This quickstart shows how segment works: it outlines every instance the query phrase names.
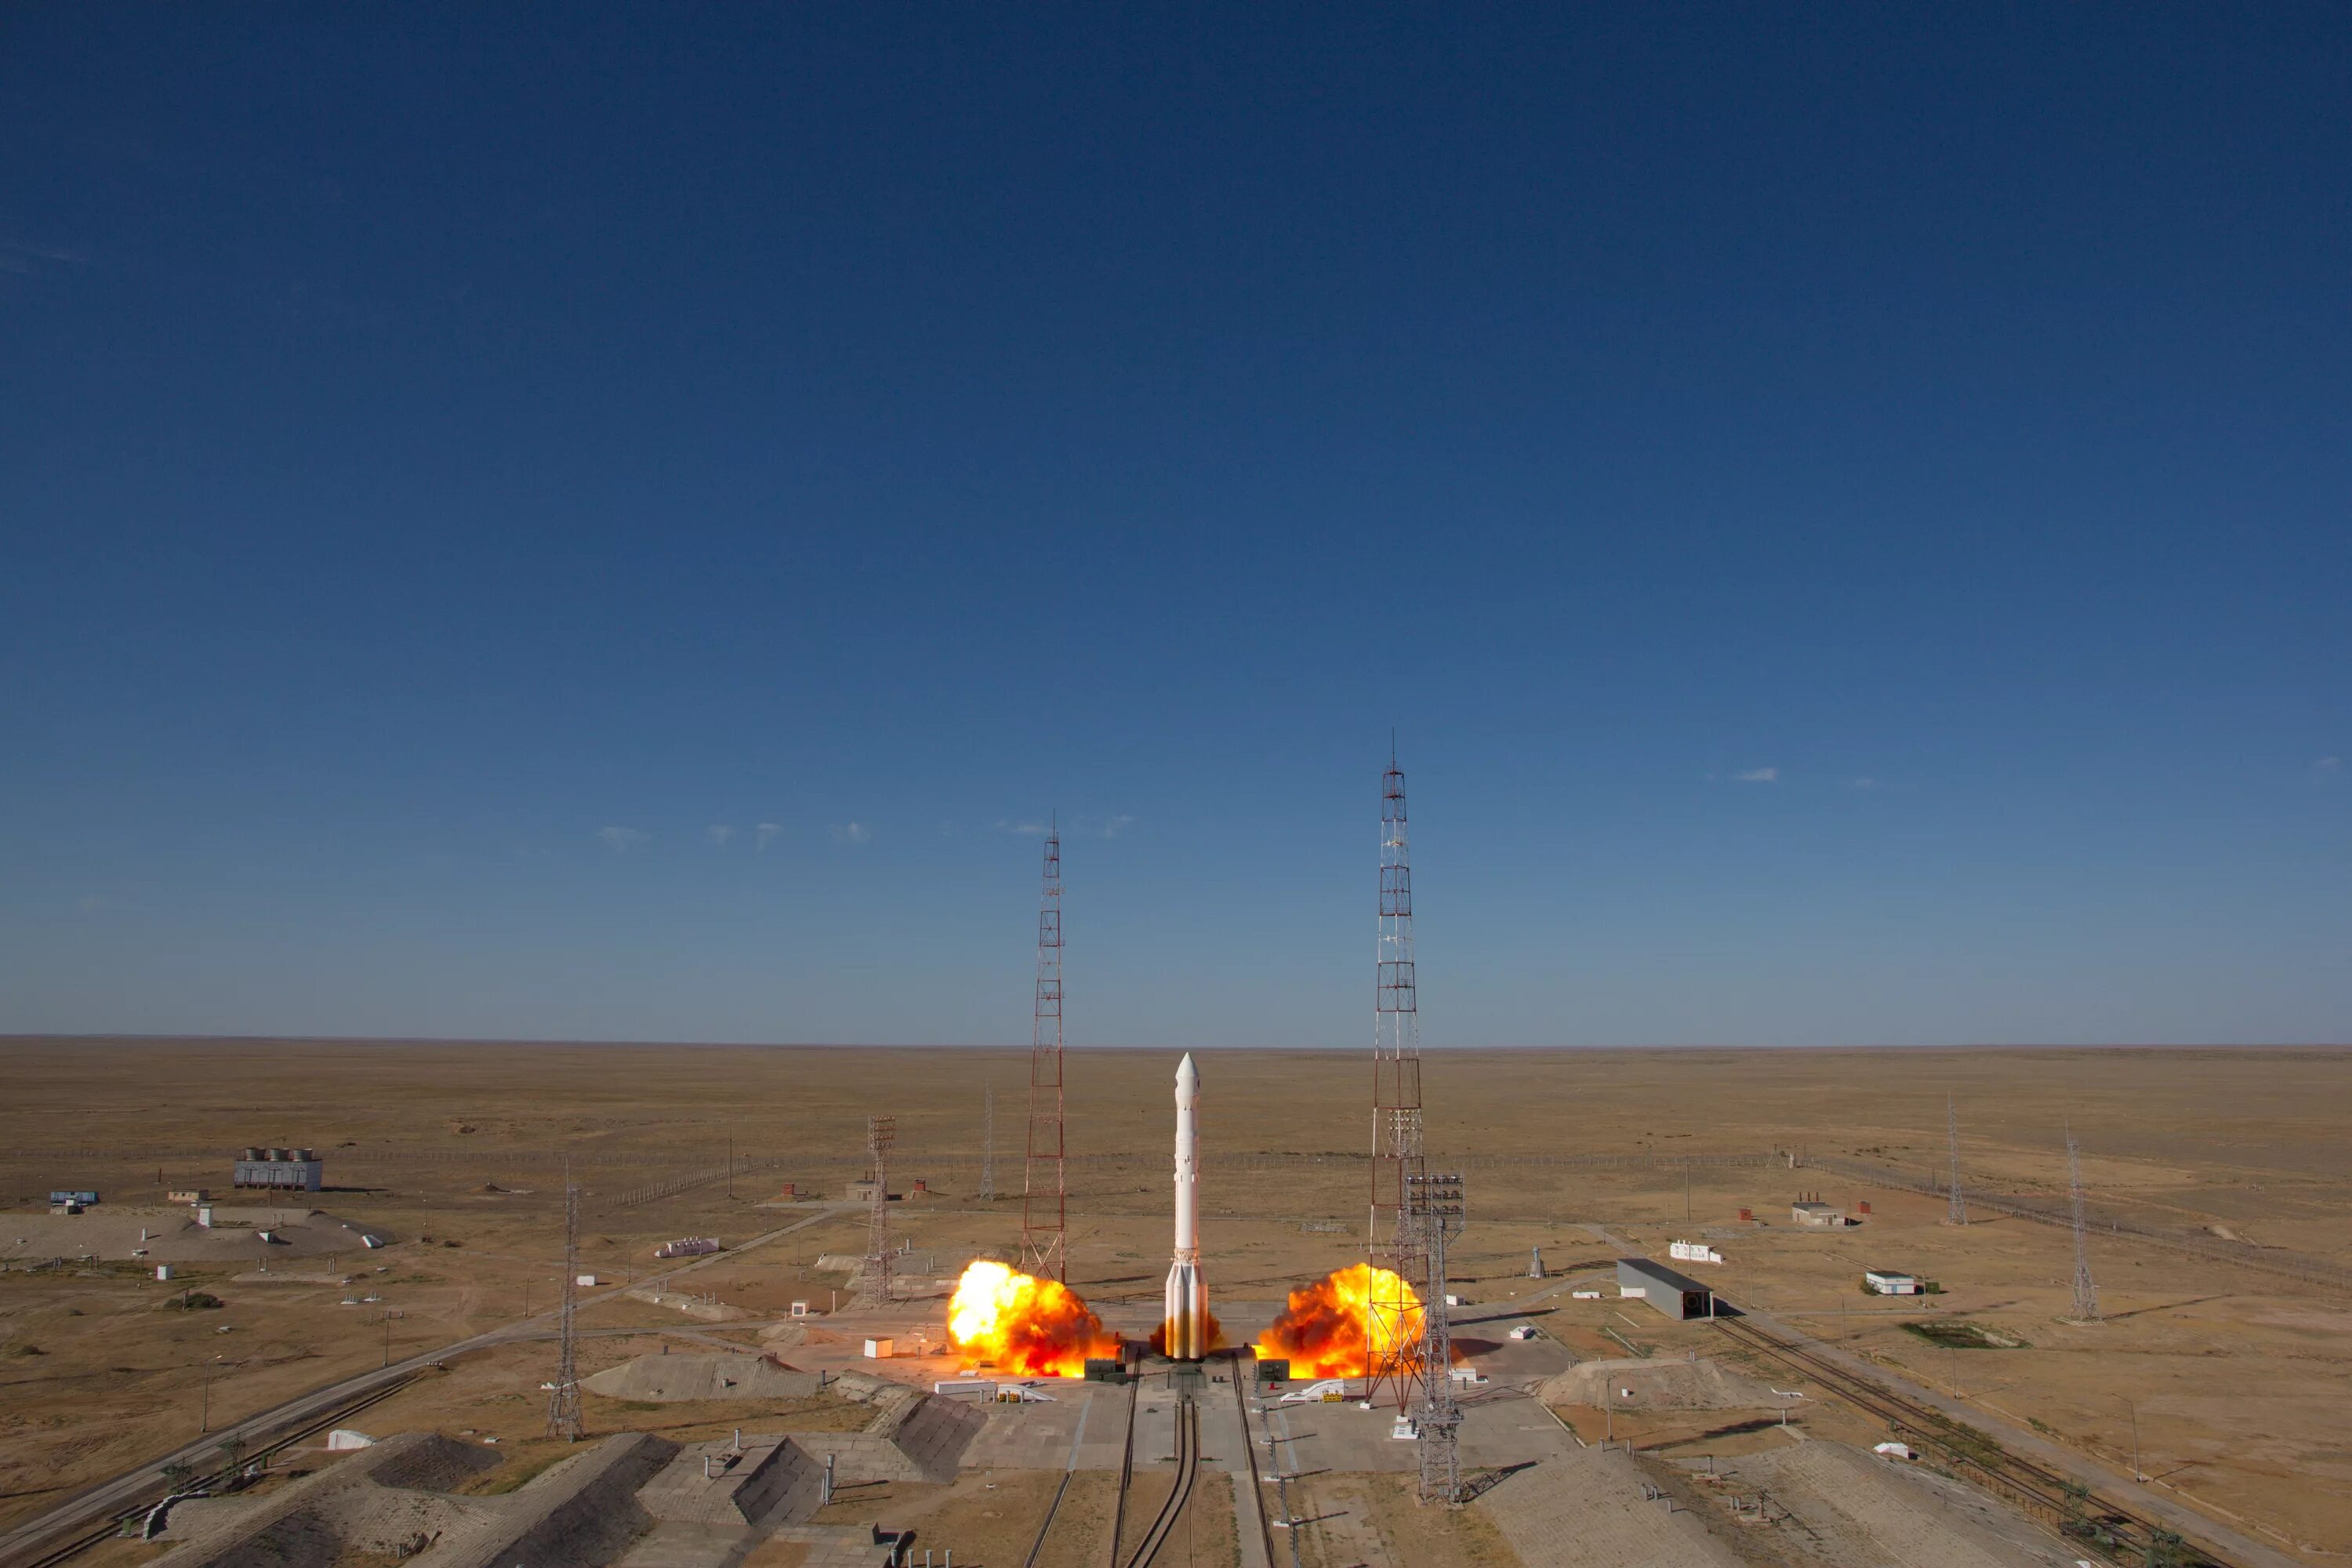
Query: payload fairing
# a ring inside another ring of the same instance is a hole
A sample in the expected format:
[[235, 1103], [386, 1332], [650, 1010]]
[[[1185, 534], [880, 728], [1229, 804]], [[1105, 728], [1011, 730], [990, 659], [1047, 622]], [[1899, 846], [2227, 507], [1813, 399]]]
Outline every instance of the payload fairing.
[[1206, 1293], [1200, 1268], [1198, 1237], [1199, 1202], [1197, 1174], [1198, 1149], [1196, 1113], [1200, 1078], [1189, 1052], [1179, 1066], [1175, 1080], [1176, 1129], [1174, 1149], [1174, 1254], [1166, 1285], [1163, 1352], [1172, 1361], [1199, 1361], [1210, 1349]]

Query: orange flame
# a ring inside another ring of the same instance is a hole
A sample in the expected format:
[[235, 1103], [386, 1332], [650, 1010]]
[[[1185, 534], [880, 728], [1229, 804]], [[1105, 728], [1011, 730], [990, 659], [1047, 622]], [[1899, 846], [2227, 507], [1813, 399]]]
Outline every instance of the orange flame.
[[[1293, 1378], [1359, 1377], [1413, 1358], [1423, 1327], [1419, 1296], [1393, 1271], [1360, 1264], [1335, 1271], [1314, 1283], [1290, 1290], [1285, 1310], [1251, 1348], [1255, 1358], [1288, 1358]], [[1383, 1310], [1371, 1310], [1376, 1300]]]
[[1116, 1356], [1118, 1342], [1084, 1301], [1060, 1282], [1020, 1273], [1002, 1263], [982, 1258], [967, 1266], [948, 1308], [950, 1342], [960, 1352], [1016, 1375], [1080, 1377], [1087, 1358]]

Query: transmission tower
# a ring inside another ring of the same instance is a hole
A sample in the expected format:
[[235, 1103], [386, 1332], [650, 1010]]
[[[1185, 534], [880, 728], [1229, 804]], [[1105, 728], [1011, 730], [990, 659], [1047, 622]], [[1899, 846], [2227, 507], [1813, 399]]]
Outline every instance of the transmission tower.
[[1948, 1124], [1950, 1155], [1948, 1224], [1966, 1226], [1968, 1220], [1961, 1185], [1960, 1163], [1956, 1100], [1948, 1094]]
[[890, 1258], [887, 1238], [887, 1153], [895, 1140], [895, 1116], [868, 1116], [867, 1121], [867, 1143], [872, 1180], [868, 1242], [856, 1304], [864, 1308], [888, 1305], [892, 1296]]
[[978, 1196], [982, 1201], [992, 1202], [996, 1196], [993, 1163], [993, 1087], [985, 1087], [983, 1092], [983, 1147]]
[[1422, 1086], [1404, 778], [1391, 751], [1391, 761], [1382, 778], [1376, 966], [1373, 1139], [1368, 1254], [1370, 1265], [1394, 1272], [1392, 1285], [1374, 1275], [1368, 1302], [1368, 1398], [1377, 1399], [1386, 1384], [1401, 1410], [1411, 1401], [1413, 1383], [1412, 1281], [1421, 1278], [1421, 1231], [1410, 1211], [1412, 1180], [1423, 1173]]
[[1066, 1175], [1065, 1138], [1061, 879], [1057, 825], [1050, 829], [1044, 846], [1024, 1180], [1022, 1271], [1066, 1282]]
[[579, 1189], [572, 1181], [567, 1162], [565, 1175], [565, 1244], [559, 1323], [559, 1367], [551, 1387], [546, 1430], [548, 1435], [576, 1442], [583, 1431], [577, 1373], [577, 1343], [575, 1314], [578, 1266]]
[[2074, 1252], [2073, 1321], [2087, 1324], [2100, 1321], [2097, 1293], [2088, 1258], [2084, 1198], [2080, 1172], [2078, 1144], [2069, 1124], [2066, 1132]]
[[1407, 1177], [1409, 1215], [1420, 1233], [1420, 1250], [1427, 1270], [1417, 1363], [1419, 1381], [1415, 1429], [1420, 1462], [1420, 1500], [1456, 1504], [1464, 1500], [1457, 1436], [1462, 1416], [1453, 1393], [1450, 1321], [1446, 1300], [1448, 1242], [1461, 1234], [1464, 1223], [1463, 1183], [1459, 1174], [1415, 1174]]

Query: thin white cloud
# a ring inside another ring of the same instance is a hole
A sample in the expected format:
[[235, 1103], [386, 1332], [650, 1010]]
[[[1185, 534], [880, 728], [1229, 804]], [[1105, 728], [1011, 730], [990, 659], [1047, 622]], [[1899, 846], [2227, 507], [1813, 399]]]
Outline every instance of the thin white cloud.
[[992, 825], [995, 831], [1031, 837], [1043, 837], [1050, 831], [1046, 823], [1034, 821], [1013, 822], [1007, 819], [999, 819]]
[[756, 825], [755, 833], [756, 851], [763, 853], [771, 842], [783, 831], [780, 825], [770, 822], [762, 822]]
[[2315, 772], [2323, 775], [2336, 774], [2342, 770], [2343, 763], [2339, 756], [2331, 755], [2317, 759], [2313, 765]]
[[870, 826], [860, 822], [853, 821], [846, 824], [835, 826], [829, 829], [830, 836], [837, 841], [854, 844], [863, 844], [870, 840], [872, 836]]
[[1771, 784], [1778, 781], [1780, 772], [1776, 766], [1766, 766], [1735, 773], [1732, 777], [1735, 782]]
[[1135, 819], [1131, 815], [1120, 814], [1105, 818], [1095, 832], [1097, 836], [1106, 840], [1118, 837]]
[[709, 838], [713, 844], [722, 846], [728, 843], [735, 836], [736, 830], [731, 825], [711, 825], [707, 830]]
[[648, 832], [623, 826], [606, 826], [597, 830], [597, 837], [616, 852], [626, 852], [650, 843], [652, 836]]
[[1856, 790], [1865, 791], [1874, 789], [1878, 782], [1874, 776], [1863, 775], [1850, 780], [1850, 787]]

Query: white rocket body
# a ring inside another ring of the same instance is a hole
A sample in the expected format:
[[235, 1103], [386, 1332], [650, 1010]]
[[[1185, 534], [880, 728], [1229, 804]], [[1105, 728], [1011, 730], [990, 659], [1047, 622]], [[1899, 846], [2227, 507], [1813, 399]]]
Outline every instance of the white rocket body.
[[1175, 1081], [1176, 1130], [1174, 1146], [1174, 1255], [1166, 1285], [1163, 1343], [1165, 1354], [1173, 1361], [1199, 1361], [1209, 1350], [1206, 1292], [1200, 1270], [1198, 1239], [1198, 1144], [1196, 1118], [1200, 1078], [1188, 1053], [1180, 1064]]

